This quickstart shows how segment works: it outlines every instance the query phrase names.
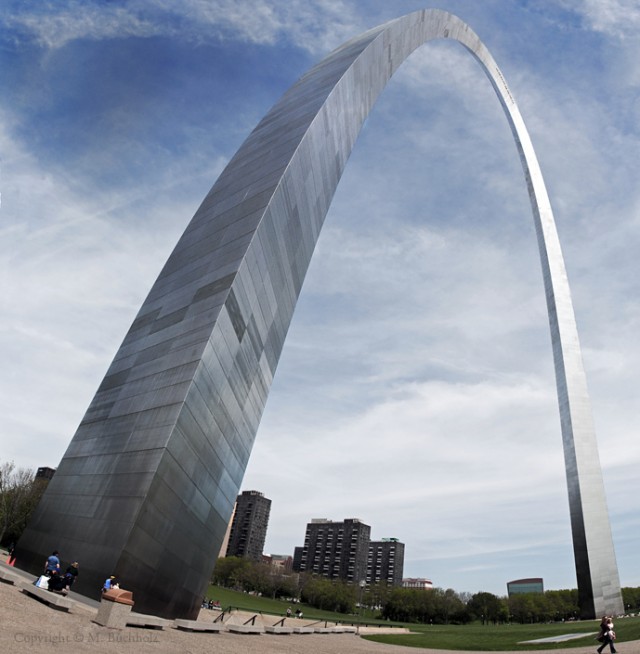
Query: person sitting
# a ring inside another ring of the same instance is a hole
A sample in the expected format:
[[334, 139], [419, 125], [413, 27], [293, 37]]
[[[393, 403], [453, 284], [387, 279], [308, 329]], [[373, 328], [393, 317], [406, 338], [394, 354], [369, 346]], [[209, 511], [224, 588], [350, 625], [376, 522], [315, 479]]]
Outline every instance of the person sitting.
[[119, 588], [119, 585], [116, 577], [112, 575], [105, 580], [102, 590], [102, 592], [106, 592], [106, 591]]
[[65, 577], [61, 575], [56, 571], [54, 570], [51, 575], [48, 581], [48, 590], [54, 592], [66, 594], [66, 582]]

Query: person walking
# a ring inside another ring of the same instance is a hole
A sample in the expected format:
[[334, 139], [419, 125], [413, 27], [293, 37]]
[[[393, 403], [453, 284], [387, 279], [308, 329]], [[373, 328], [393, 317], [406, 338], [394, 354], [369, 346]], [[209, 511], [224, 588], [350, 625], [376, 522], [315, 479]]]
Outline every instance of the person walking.
[[614, 625], [612, 619], [606, 616], [601, 620], [599, 640], [602, 638], [602, 645], [596, 649], [598, 654], [602, 654], [603, 649], [609, 644], [611, 654], [616, 654], [614, 643], [616, 637], [614, 629]]
[[70, 589], [77, 577], [79, 573], [79, 566], [78, 562], [74, 561], [66, 570], [65, 576], [65, 580], [67, 588]]

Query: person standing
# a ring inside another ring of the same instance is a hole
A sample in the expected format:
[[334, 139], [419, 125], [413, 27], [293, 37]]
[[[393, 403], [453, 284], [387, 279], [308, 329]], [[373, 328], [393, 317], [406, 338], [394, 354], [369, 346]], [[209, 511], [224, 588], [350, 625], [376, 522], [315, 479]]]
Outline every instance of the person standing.
[[60, 572], [60, 565], [59, 552], [55, 549], [52, 554], [46, 559], [45, 565], [44, 574], [49, 577], [55, 572], [58, 573]]
[[598, 654], [602, 654], [603, 649], [609, 644], [611, 654], [615, 654], [616, 650], [614, 645], [615, 637], [614, 625], [612, 619], [605, 616], [602, 621], [600, 626], [601, 632], [599, 637], [603, 638], [601, 646], [597, 648]]
[[78, 562], [74, 561], [66, 570], [65, 577], [66, 587], [70, 589], [77, 577], [79, 573], [79, 566]]
[[15, 562], [15, 544], [16, 543], [12, 542], [9, 547], [8, 550], [8, 558], [7, 562], [9, 566], [14, 566]]

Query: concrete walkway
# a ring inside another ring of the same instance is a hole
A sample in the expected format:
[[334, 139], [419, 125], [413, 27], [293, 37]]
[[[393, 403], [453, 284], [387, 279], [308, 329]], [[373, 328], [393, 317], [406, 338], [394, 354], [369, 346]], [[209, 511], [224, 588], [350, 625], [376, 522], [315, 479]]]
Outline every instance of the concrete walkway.
[[[433, 654], [436, 650], [384, 645], [366, 641], [353, 634], [238, 635], [226, 632], [214, 634], [185, 632], [171, 627], [161, 631], [130, 627], [120, 630], [107, 629], [92, 622], [97, 612], [97, 603], [90, 600], [78, 601], [70, 613], [57, 611], [23, 594], [17, 587], [0, 582], [0, 652], [23, 654], [38, 652], [61, 652], [77, 654], [121, 653], [144, 654], [376, 654]], [[545, 650], [547, 654], [594, 654], [595, 645], [572, 649]], [[619, 654], [640, 654], [640, 640], [633, 643], [622, 643], [618, 648]], [[212, 620], [210, 611], [203, 610], [201, 619]], [[79, 595], [71, 594], [74, 599], [80, 599]]]

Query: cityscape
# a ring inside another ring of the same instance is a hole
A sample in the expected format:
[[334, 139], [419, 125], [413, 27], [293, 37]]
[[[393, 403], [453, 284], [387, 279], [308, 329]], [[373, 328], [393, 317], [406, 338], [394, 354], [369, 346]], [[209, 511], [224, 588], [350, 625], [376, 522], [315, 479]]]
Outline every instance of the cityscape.
[[[363, 588], [378, 584], [411, 589], [426, 590], [434, 589], [432, 579], [403, 577], [405, 545], [399, 538], [389, 537], [372, 540], [371, 535], [371, 526], [356, 517], [337, 521], [321, 518], [311, 519], [306, 526], [303, 545], [295, 547], [292, 553], [267, 553], [263, 551], [266, 539], [272, 502], [261, 492], [254, 490], [245, 490], [238, 495], [231, 520], [218, 557], [240, 557], [256, 562], [266, 563], [287, 573], [310, 573], [332, 580], [338, 580]], [[526, 578], [505, 582], [508, 595], [531, 593], [544, 593], [543, 578]]]
[[[141, 613], [168, 620], [196, 618], [209, 583], [233, 592], [258, 592], [259, 583], [215, 575], [239, 561], [253, 572], [280, 571], [299, 582], [297, 590], [278, 594], [300, 600], [303, 585], [346, 587], [360, 610], [369, 591], [379, 586], [431, 599], [451, 593], [466, 608], [459, 621], [487, 618], [475, 601], [488, 591], [502, 601], [502, 618], [514, 615], [508, 598], [533, 594], [545, 621], [558, 594], [569, 600], [554, 616], [579, 620], [630, 613], [638, 581], [635, 492], [640, 451], [634, 445], [637, 274], [632, 255], [637, 231], [633, 102], [635, 52], [627, 44], [640, 19], [625, 0], [578, 7], [445, 1], [445, 9], [415, 9], [411, 2], [280, 8], [273, 2], [204, 14], [183, 8], [61, 3], [30, 10], [19, 3], [3, 13], [2, 74], [10, 92], [1, 100], [3, 243], [7, 320], [2, 336], [6, 371], [0, 393], [6, 408], [0, 543], [8, 548], [7, 565], [33, 576], [61, 549], [75, 567], [75, 592], [100, 599], [106, 572], [126, 578]], [[264, 40], [247, 26], [272, 18]], [[402, 616], [389, 602], [385, 619]]]

